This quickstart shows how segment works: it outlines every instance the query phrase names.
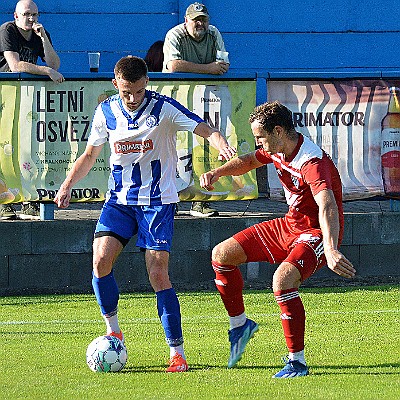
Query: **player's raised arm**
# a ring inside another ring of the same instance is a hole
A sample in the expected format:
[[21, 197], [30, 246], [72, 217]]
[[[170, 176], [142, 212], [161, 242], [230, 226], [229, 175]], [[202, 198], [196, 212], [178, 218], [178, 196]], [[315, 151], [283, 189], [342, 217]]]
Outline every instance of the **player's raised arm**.
[[103, 145], [97, 146], [87, 145], [87, 146], [84, 152], [74, 163], [72, 168], [58, 191], [54, 201], [59, 208], [65, 208], [69, 206], [69, 202], [71, 197], [71, 191], [74, 185], [88, 174], [88, 173], [93, 166], [103, 147]]
[[237, 176], [242, 175], [250, 171], [263, 165], [257, 159], [254, 152], [252, 152], [232, 159], [223, 165], [217, 168], [202, 174], [200, 177], [200, 185], [207, 190], [213, 190], [214, 188], [213, 184], [218, 181], [221, 176]]
[[216, 129], [203, 122], [195, 127], [194, 133], [208, 140], [211, 145], [219, 151], [219, 155], [221, 159], [229, 160], [236, 155], [236, 148], [229, 145], [225, 137], [221, 133], [220, 131]]

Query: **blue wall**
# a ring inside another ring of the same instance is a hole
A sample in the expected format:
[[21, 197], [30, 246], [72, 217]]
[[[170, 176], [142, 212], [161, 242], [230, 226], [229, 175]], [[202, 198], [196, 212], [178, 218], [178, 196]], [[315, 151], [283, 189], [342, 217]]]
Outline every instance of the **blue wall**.
[[[226, 0], [204, 0], [211, 14], [211, 22], [219, 28], [224, 38], [230, 57], [232, 70], [271, 71], [304, 71], [349, 70], [353, 71], [398, 70], [400, 62], [400, 29], [396, 22], [400, 20], [400, 8], [396, 2], [384, 0], [328, 0], [324, 2], [312, 0], [278, 2], [269, 0], [255, 0], [251, 2]], [[86, 51], [101, 50], [101, 71], [111, 72], [116, 61], [122, 56], [129, 54], [144, 56], [148, 48], [154, 41], [162, 39], [171, 27], [183, 21], [185, 9], [192, 1], [143, 0], [139, 1], [115, 0], [79, 1], [74, 0], [38, 0], [40, 20], [50, 32], [56, 49], [59, 53], [62, 61], [61, 72], [85, 72], [88, 67]], [[16, 1], [0, 0], [0, 23], [11, 20]]]

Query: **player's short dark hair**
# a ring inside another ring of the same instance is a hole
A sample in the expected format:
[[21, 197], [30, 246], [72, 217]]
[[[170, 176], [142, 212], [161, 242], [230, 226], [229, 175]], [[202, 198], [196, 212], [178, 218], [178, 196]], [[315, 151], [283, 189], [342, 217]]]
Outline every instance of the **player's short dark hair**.
[[265, 131], [271, 132], [275, 126], [281, 126], [288, 131], [294, 130], [294, 125], [291, 111], [287, 107], [283, 105], [278, 101], [273, 102], [267, 102], [261, 105], [256, 107], [250, 115], [249, 120], [250, 124], [255, 121], [259, 122]]
[[148, 72], [147, 66], [145, 62], [142, 58], [134, 56], [127, 56], [120, 59], [116, 64], [114, 70], [114, 74], [116, 78], [123, 79], [130, 82], [135, 82], [142, 78], [147, 76]]

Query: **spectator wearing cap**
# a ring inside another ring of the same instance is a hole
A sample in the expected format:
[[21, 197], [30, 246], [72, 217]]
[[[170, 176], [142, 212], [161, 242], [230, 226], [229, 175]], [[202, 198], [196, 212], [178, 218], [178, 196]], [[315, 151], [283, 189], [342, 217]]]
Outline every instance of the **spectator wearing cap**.
[[185, 16], [185, 22], [174, 27], [167, 32], [164, 42], [164, 57], [163, 72], [180, 72], [199, 73], [221, 75], [227, 72], [229, 68], [229, 62], [216, 62], [216, 58], [217, 50], [226, 51], [222, 36], [217, 28], [209, 23], [211, 18], [205, 5], [198, 3], [193, 3], [187, 8]]
[[[163, 49], [164, 55], [163, 72], [168, 72], [173, 73], [180, 72], [221, 75], [227, 72], [229, 68], [229, 62], [224, 62], [216, 61], [217, 50], [226, 51], [222, 36], [217, 28], [209, 23], [210, 19], [209, 13], [205, 5], [197, 2], [190, 5], [187, 9], [185, 15], [185, 22], [178, 25], [169, 30], [166, 35]], [[203, 202], [197, 201], [192, 203], [190, 211], [191, 215], [197, 217], [210, 217], [218, 215], [218, 211], [210, 207], [209, 202]]]

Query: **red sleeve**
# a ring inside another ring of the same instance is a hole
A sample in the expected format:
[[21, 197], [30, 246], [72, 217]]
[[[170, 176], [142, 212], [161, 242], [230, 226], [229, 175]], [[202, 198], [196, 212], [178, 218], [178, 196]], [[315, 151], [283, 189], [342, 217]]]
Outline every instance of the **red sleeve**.
[[258, 161], [264, 164], [268, 164], [273, 162], [269, 154], [262, 149], [257, 149], [255, 153], [255, 155]]
[[324, 153], [322, 159], [318, 158], [314, 158], [309, 161], [303, 165], [302, 169], [301, 169], [304, 181], [309, 185], [313, 195], [314, 196], [324, 189], [333, 189], [332, 184], [332, 162]]

